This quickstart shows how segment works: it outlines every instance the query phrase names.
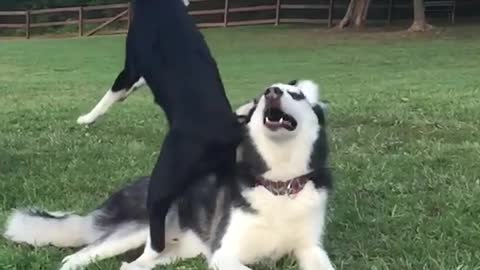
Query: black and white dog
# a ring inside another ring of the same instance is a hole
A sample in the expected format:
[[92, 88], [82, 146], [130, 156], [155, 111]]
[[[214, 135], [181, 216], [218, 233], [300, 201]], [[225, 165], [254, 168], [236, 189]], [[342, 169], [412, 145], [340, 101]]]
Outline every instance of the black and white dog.
[[[123, 69], [117, 76], [113, 83], [111, 87], [104, 95], [96, 105], [87, 113], [82, 115], [77, 119], [77, 123], [83, 125], [87, 125], [95, 123], [98, 119], [108, 111], [112, 105], [118, 102], [123, 101], [132, 93], [146, 85], [146, 82], [143, 76], [136, 74], [133, 78], [129, 78], [131, 75], [127, 69]], [[186, 6], [190, 5], [188, 0], [183, 0], [184, 5]]]
[[[87, 113], [82, 115], [77, 119], [77, 123], [83, 125], [87, 125], [92, 124], [95, 122], [110, 109], [111, 106], [116, 103], [124, 100], [132, 93], [146, 85], [144, 77], [137, 74], [135, 78], [131, 79], [128, 78], [129, 75], [127, 70], [123, 69], [117, 76], [113, 83], [111, 87], [94, 107]], [[184, 5], [186, 6], [190, 5], [188, 0], [183, 0]]]
[[[211, 268], [219, 270], [250, 270], [247, 266], [263, 259], [276, 259], [289, 254], [296, 257], [302, 270], [334, 270], [322, 243], [327, 207], [327, 197], [332, 184], [327, 158], [328, 154], [324, 112], [318, 98], [318, 87], [311, 81], [300, 81], [289, 84], [273, 84], [258, 99], [239, 108], [237, 114], [244, 124], [244, 138], [237, 152], [237, 167], [234, 179], [226, 182], [213, 173], [189, 187], [183, 196], [174, 203], [168, 214], [166, 227], [167, 245], [160, 257], [152, 257], [146, 252], [133, 262], [122, 264], [121, 270], [150, 269], [157, 265], [168, 264], [175, 260], [204, 255]], [[146, 200], [149, 177], [143, 177], [110, 196], [102, 205], [87, 215], [70, 214], [24, 210], [17, 210], [12, 213], [7, 222], [5, 237], [13, 241], [27, 243], [35, 246], [52, 245], [63, 247], [86, 247], [64, 259], [62, 270], [78, 269], [92, 262], [114, 256], [142, 246], [148, 237], [149, 227]]]
[[138, 89], [142, 87], [146, 84], [145, 80], [142, 76], [133, 84], [128, 83], [124, 78], [125, 72], [122, 70], [117, 76], [112, 86], [105, 94], [95, 106], [87, 113], [77, 118], [77, 123], [83, 125], [87, 125], [95, 123], [98, 119], [108, 111], [112, 105], [116, 103], [124, 100], [131, 94]]
[[169, 128], [163, 142], [160, 154], [151, 174], [147, 198], [147, 205], [150, 227], [149, 240], [144, 256], [159, 257], [166, 245], [165, 220], [171, 205], [197, 181], [203, 180], [206, 175], [213, 174], [222, 179], [232, 178], [235, 165], [236, 150], [242, 139], [240, 126], [228, 101], [216, 62], [202, 34], [189, 14], [184, 2], [177, 0], [133, 0], [132, 4], [133, 16], [126, 39], [125, 64], [113, 87], [102, 100], [97, 110], [94, 109], [93, 118], [110, 106], [112, 101], [125, 97], [144, 82], [150, 87], [155, 103], [161, 107], [165, 113]]

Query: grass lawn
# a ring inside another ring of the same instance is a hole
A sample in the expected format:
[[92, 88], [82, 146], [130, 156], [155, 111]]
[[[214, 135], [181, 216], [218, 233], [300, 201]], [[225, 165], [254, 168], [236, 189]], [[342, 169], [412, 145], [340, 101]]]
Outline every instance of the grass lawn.
[[[216, 56], [232, 103], [237, 105], [254, 96], [271, 83], [298, 78], [312, 78], [322, 85], [324, 98], [330, 101], [329, 126], [334, 173], [336, 184], [331, 203], [325, 246], [338, 269], [385, 269], [414, 270], [428, 269], [467, 270], [480, 269], [480, 35], [480, 27], [452, 28], [439, 34], [413, 37], [397, 33], [333, 33], [311, 28], [257, 27], [207, 30], [205, 34]], [[87, 128], [75, 124], [77, 117], [91, 108], [111, 84], [123, 62], [124, 37], [96, 37], [81, 39], [14, 41], [0, 41], [0, 224], [4, 222], [8, 212], [13, 207], [35, 205], [53, 210], [60, 209], [86, 211], [96, 206], [111, 192], [134, 176], [149, 174], [167, 128], [162, 112], [155, 106], [149, 90], [142, 90], [111, 110], [97, 125]], [[63, 257], [74, 250], [50, 247], [36, 249], [0, 240], [0, 269], [55, 269]], [[201, 260], [192, 260], [161, 269], [207, 269]], [[261, 265], [255, 269], [297, 269], [292, 260], [286, 259], [274, 265]], [[118, 269], [121, 260], [116, 258], [92, 266], [87, 269]]]

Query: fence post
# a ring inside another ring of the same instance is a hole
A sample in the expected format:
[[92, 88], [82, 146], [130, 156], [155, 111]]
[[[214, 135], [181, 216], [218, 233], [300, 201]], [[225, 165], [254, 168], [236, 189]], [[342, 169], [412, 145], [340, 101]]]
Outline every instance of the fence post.
[[278, 26], [279, 25], [280, 17], [280, 8], [281, 4], [280, 1], [282, 0], [277, 0], [276, 3], [276, 9], [275, 22], [275, 26]]
[[392, 19], [393, 4], [393, 0], [391, 0], [389, 1], [388, 12], [388, 20], [387, 18], [388, 22], [387, 21], [388, 25], [391, 25]]
[[84, 32], [84, 21], [83, 6], [80, 6], [78, 9], [78, 29], [79, 33], [78, 33], [80, 37], [82, 37]]
[[451, 24], [455, 24], [455, 19], [456, 5], [456, 1], [453, 1], [453, 7], [451, 13]]
[[127, 11], [128, 9], [127, 16], [127, 31], [130, 27], [130, 26], [133, 14], [132, 16], [131, 3], [130, 1], [128, 4]]
[[224, 27], [227, 27], [228, 26], [228, 22], [229, 8], [229, 0], [225, 0], [224, 13]]
[[31, 38], [30, 37], [30, 10], [26, 10], [25, 13], [25, 34], [27, 39]]
[[334, 0], [330, 0], [329, 6], [328, 23], [328, 27], [331, 28], [333, 24], [333, 14], [334, 4]]

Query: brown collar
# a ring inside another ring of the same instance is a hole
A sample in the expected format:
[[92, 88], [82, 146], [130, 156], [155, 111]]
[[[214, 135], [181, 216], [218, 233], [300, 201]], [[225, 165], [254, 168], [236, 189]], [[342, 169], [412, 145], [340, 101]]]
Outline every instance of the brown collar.
[[283, 195], [291, 196], [296, 194], [303, 190], [308, 181], [310, 181], [313, 173], [309, 173], [286, 181], [274, 181], [266, 179], [261, 176], [256, 177], [256, 182], [255, 186], [262, 186], [269, 191], [274, 195], [278, 196]]

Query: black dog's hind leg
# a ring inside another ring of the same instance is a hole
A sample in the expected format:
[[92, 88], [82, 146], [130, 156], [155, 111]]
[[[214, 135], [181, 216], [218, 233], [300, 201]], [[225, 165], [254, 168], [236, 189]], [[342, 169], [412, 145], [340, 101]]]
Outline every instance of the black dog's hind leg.
[[200, 171], [196, 168], [204, 155], [205, 147], [200, 141], [193, 141], [191, 135], [187, 135], [171, 130], [167, 135], [163, 144], [160, 155], [152, 173], [148, 196], [148, 206], [150, 222], [150, 226], [151, 248], [157, 252], [161, 252], [165, 247], [165, 217], [173, 201], [181, 195], [180, 193], [195, 179], [194, 175]]
[[77, 121], [78, 124], [89, 124], [93, 123], [101, 116], [106, 113], [113, 104], [119, 101], [122, 101], [128, 97], [128, 95], [145, 84], [145, 80], [141, 76], [129, 74], [124, 68], [118, 75], [113, 84], [111, 89], [108, 90], [104, 96], [89, 113], [83, 115], [78, 118]]
[[145, 247], [144, 253], [130, 265], [124, 265], [124, 269], [136, 269], [135, 267], [153, 268], [157, 263], [163, 254], [162, 251], [166, 251], [170, 248], [165, 246], [166, 240], [166, 235], [165, 218], [173, 202], [182, 195], [187, 186], [191, 186], [193, 181], [200, 181], [209, 172], [223, 172], [218, 168], [222, 168], [226, 171], [231, 171], [227, 164], [234, 164], [235, 154], [235, 147], [227, 145], [215, 147], [218, 145], [209, 140], [198, 139], [191, 135], [184, 132], [178, 132], [173, 128], [165, 138], [160, 155], [152, 174], [149, 188], [148, 199], [148, 204], [150, 224], [150, 236]]

